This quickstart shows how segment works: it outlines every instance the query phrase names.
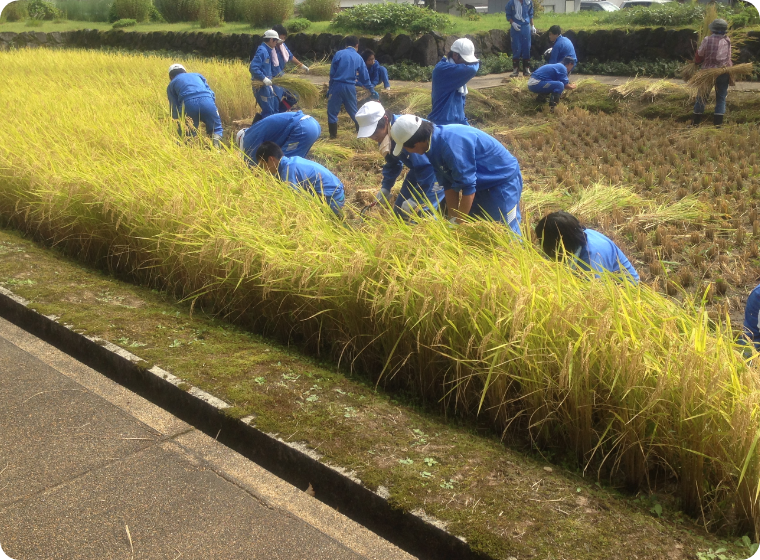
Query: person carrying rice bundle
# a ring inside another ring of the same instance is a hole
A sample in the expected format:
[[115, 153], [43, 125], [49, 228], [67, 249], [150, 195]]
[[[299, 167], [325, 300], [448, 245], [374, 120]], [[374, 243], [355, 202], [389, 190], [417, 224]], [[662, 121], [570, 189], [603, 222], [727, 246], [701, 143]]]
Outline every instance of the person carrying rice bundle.
[[[695, 64], [701, 64], [701, 70], [728, 68], [733, 66], [731, 58], [731, 43], [726, 34], [728, 29], [728, 23], [722, 19], [715, 19], [710, 23], [709, 28], [711, 34], [703, 39], [695, 56]], [[725, 113], [728, 88], [732, 82], [732, 78], [729, 72], [720, 73], [704, 87], [698, 89], [691, 126], [698, 126], [702, 120], [705, 108], [705, 104], [714, 86], [716, 94], [716, 101], [713, 119], [713, 123], [717, 128], [722, 125]]]

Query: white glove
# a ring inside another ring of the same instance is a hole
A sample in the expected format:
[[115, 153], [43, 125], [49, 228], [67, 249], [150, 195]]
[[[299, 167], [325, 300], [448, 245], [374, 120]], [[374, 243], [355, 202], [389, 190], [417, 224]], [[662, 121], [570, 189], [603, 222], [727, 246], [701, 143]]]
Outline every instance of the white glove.
[[537, 34], [537, 30], [535, 26], [533, 24], [531, 27], [532, 34]]
[[457, 224], [457, 218], [455, 217], [451, 217], [450, 219], [449, 217], [449, 222], [453, 224]]
[[391, 89], [390, 85], [389, 87], [387, 87], [386, 86], [385, 91], [390, 91]]
[[375, 197], [377, 202], [384, 204], [388, 204], [388, 197], [390, 194], [390, 190], [381, 188], [378, 192]]
[[307, 72], [309, 72], [309, 67], [304, 64], [300, 67]]
[[513, 21], [511, 25], [512, 25], [512, 27], [515, 31], [520, 32], [521, 28], [521, 26], [517, 24], [517, 23]]
[[465, 96], [468, 95], [468, 89], [466, 85], [462, 86], [458, 89], [458, 91], [459, 93]]
[[419, 206], [418, 202], [413, 199], [406, 199], [401, 205], [401, 207], [402, 211], [408, 214], [413, 212], [416, 207]]
[[266, 86], [271, 86], [272, 84], [272, 80], [269, 78], [264, 76], [263, 83]]

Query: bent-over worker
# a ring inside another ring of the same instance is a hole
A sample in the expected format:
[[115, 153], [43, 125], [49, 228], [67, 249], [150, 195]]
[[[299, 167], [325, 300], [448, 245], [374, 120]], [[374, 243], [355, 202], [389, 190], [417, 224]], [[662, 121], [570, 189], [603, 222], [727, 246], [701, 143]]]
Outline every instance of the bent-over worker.
[[549, 106], [552, 113], [558, 103], [564, 89], [576, 89], [576, 84], [569, 83], [569, 74], [574, 66], [573, 58], [566, 57], [562, 63], [554, 64], [549, 64], [539, 67], [532, 75], [528, 81], [528, 87], [529, 91], [539, 94], [538, 100], [544, 103], [547, 96], [549, 96]]
[[321, 133], [321, 128], [317, 120], [299, 110], [272, 115], [257, 122], [247, 129], [239, 133], [238, 141], [241, 148], [249, 158], [249, 164], [255, 165], [255, 155], [260, 145], [267, 141], [273, 142], [282, 148], [285, 157], [299, 156], [304, 158]]
[[[219, 113], [215, 103], [215, 95], [202, 75], [197, 73], [188, 73], [182, 64], [172, 64], [169, 68], [169, 74], [170, 82], [167, 88], [167, 94], [174, 119], [179, 119], [183, 113], [192, 119], [195, 129], [203, 122], [216, 147], [221, 147], [221, 142], [223, 130]], [[191, 135], [196, 134], [192, 130]]]

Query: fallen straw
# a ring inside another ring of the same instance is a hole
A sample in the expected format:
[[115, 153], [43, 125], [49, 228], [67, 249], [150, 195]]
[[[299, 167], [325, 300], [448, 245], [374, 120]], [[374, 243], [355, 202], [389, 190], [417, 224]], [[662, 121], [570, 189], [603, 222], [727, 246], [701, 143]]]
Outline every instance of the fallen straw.
[[729, 67], [704, 69], [696, 72], [688, 81], [686, 86], [693, 91], [691, 95], [705, 98], [709, 95], [717, 78], [722, 75], [729, 74], [732, 80], [737, 80], [753, 73], [753, 63], [745, 63]]

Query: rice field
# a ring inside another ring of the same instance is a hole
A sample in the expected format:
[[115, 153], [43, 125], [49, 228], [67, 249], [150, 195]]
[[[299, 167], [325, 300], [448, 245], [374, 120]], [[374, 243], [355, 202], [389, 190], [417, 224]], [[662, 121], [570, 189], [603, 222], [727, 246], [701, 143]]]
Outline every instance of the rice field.
[[[165, 98], [167, 59], [77, 51], [19, 51], [0, 54], [6, 82], [0, 93], [4, 133], [0, 140], [0, 214], [3, 220], [87, 261], [132, 275], [136, 281], [171, 290], [242, 324], [300, 341], [374, 376], [378, 383], [415, 391], [451, 412], [488, 418], [495, 430], [563, 449], [591, 474], [622, 481], [632, 490], [672, 485], [684, 510], [714, 529], [760, 531], [760, 370], [732, 341], [731, 300], [758, 270], [757, 192], [760, 180], [756, 151], [760, 140], [756, 127], [686, 130], [672, 121], [646, 121], [631, 113], [590, 113], [584, 85], [554, 118], [538, 112], [514, 84], [472, 96], [468, 104], [475, 123], [497, 135], [519, 159], [525, 175], [524, 219], [527, 224], [549, 209], [567, 208], [617, 240], [643, 275], [640, 286], [581, 276], [543, 258], [530, 243], [514, 243], [496, 224], [478, 223], [452, 229], [443, 221], [424, 220], [413, 227], [379, 214], [360, 222], [356, 205], [342, 224], [330, 212], [257, 170], [250, 171], [233, 148], [215, 152], [204, 139], [179, 143]], [[331, 162], [357, 202], [377, 187], [381, 159], [369, 142], [355, 140], [344, 120], [339, 144], [317, 144], [314, 157]], [[202, 72], [215, 92], [228, 139], [234, 122], [253, 116], [249, 71], [243, 64], [188, 61], [188, 70]], [[390, 106], [425, 111], [425, 101], [409, 91], [389, 97]], [[639, 100], [666, 95], [687, 107], [688, 92], [634, 91], [627, 96]], [[324, 100], [312, 111], [324, 127]], [[604, 104], [617, 103], [607, 91]]]

